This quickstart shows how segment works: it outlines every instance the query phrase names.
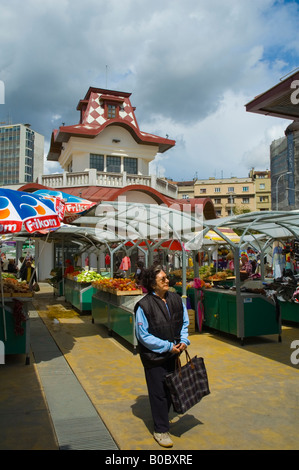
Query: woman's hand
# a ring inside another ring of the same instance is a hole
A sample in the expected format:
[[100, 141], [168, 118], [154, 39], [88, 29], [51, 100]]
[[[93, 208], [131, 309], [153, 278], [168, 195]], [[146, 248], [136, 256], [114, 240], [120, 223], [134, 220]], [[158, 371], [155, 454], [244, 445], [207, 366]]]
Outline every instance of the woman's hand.
[[182, 352], [186, 349], [187, 349], [187, 345], [184, 343], [178, 343], [180, 344], [173, 345], [173, 347], [172, 352], [176, 354], [180, 354]]

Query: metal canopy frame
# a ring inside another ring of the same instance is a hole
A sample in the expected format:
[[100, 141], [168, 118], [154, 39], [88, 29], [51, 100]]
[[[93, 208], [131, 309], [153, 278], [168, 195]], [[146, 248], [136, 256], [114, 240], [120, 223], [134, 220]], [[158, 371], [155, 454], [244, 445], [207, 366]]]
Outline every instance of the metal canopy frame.
[[[212, 229], [224, 242], [215, 242], [215, 246], [220, 243], [230, 245], [234, 254], [234, 261], [235, 267], [239, 267], [239, 253], [241, 245], [246, 242], [249, 235], [253, 238], [263, 253], [272, 241], [299, 237], [299, 211], [273, 211], [253, 212], [216, 219], [208, 220], [199, 219], [196, 215], [167, 207], [148, 204], [109, 202], [103, 202], [98, 205], [94, 216], [83, 216], [76, 220], [76, 224], [92, 224], [94, 227], [80, 226], [63, 226], [50, 234], [49, 241], [57, 239], [63, 240], [70, 239], [81, 244], [81, 253], [89, 248], [100, 250], [103, 245], [108, 249], [111, 257], [111, 273], [113, 277], [113, 256], [118, 249], [125, 248], [128, 241], [134, 242], [131, 249], [138, 246], [146, 255], [146, 265], [148, 261], [148, 255], [164, 241], [173, 238], [179, 240], [182, 246], [182, 296], [186, 301], [186, 251], [199, 251], [205, 241], [204, 236]], [[238, 243], [236, 243], [226, 236], [220, 228], [242, 229], [243, 232]], [[239, 269], [235, 269], [236, 282], [237, 314], [239, 319], [242, 309], [240, 291], [240, 276]], [[261, 257], [262, 279], [264, 276], [263, 255]], [[146, 245], [147, 250], [139, 246], [143, 240]], [[254, 233], [257, 232], [265, 237], [261, 238]], [[211, 244], [209, 239], [206, 244]], [[149, 240], [154, 241], [151, 245]]]

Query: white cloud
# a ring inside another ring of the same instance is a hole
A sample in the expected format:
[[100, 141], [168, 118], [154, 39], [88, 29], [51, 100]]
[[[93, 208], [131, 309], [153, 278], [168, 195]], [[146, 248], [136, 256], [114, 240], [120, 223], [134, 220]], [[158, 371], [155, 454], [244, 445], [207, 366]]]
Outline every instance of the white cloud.
[[284, 131], [290, 121], [246, 113], [244, 105], [250, 100], [244, 95], [231, 92], [225, 93], [217, 110], [202, 120], [197, 121], [189, 125], [179, 125], [169, 120], [164, 120], [161, 116], [155, 123], [157, 129], [165, 128], [171, 139], [176, 139], [176, 147], [160, 156], [158, 163], [159, 172], [163, 174], [163, 167], [165, 175], [179, 181], [184, 180], [190, 180], [196, 175], [200, 178], [207, 178], [211, 176], [220, 177], [228, 177], [232, 176], [245, 177], [251, 168], [260, 169], [270, 168], [269, 146], [272, 141], [284, 135]]

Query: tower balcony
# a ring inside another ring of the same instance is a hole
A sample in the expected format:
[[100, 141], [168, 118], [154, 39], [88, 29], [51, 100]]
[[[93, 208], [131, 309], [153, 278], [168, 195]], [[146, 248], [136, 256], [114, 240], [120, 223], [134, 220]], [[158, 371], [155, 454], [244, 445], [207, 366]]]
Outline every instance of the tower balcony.
[[141, 185], [148, 186], [158, 191], [164, 195], [176, 199], [178, 196], [178, 191], [177, 186], [161, 178], [159, 178], [154, 175], [147, 176], [141, 175], [134, 175], [123, 172], [124, 173], [101, 172], [94, 169], [90, 169], [82, 172], [65, 172], [58, 174], [54, 174], [42, 175], [37, 178], [37, 183], [55, 189], [67, 187], [96, 186], [116, 188], [121, 188], [132, 185]]

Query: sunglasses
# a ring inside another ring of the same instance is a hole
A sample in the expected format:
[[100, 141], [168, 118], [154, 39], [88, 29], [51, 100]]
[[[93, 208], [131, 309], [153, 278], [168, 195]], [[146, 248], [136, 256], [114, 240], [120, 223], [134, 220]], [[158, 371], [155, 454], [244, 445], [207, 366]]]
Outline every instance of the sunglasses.
[[166, 276], [164, 277], [156, 280], [164, 283], [165, 283], [169, 281], [168, 277]]

